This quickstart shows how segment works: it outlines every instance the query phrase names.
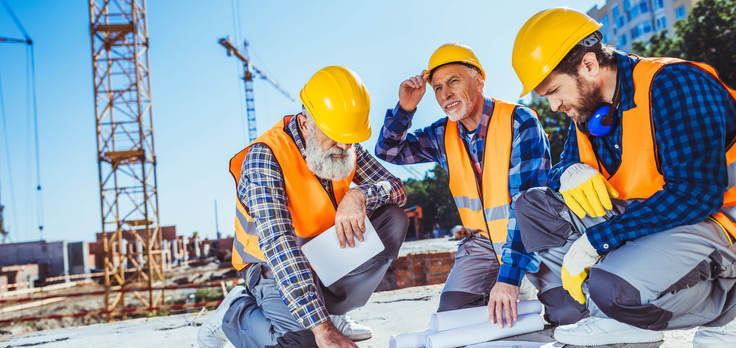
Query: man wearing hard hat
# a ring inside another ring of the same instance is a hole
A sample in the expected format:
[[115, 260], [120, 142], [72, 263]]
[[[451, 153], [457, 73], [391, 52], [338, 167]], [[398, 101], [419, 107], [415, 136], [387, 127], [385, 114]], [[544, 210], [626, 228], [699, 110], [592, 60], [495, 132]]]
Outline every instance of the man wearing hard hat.
[[[513, 203], [518, 195], [531, 187], [544, 186], [550, 165], [549, 142], [534, 112], [525, 107], [497, 99], [483, 97], [483, 89], [486, 75], [474, 52], [468, 47], [457, 44], [445, 44], [435, 51], [430, 58], [427, 70], [402, 82], [399, 91], [399, 102], [394, 109], [388, 110], [376, 148], [376, 156], [395, 164], [437, 162], [449, 175], [449, 185], [464, 227], [474, 233], [461, 241], [451, 270], [441, 295], [438, 312], [488, 304], [491, 320], [503, 326], [504, 313], [508, 326], [517, 318], [516, 305], [524, 272], [537, 270], [540, 261], [524, 250], [516, 223]], [[425, 83], [430, 85], [440, 106], [447, 115], [429, 126], [411, 133], [407, 132], [418, 104], [425, 92]]]
[[525, 248], [538, 254], [543, 265], [533, 278], [540, 291], [557, 291], [559, 297], [540, 297], [556, 324], [572, 324], [556, 328], [555, 339], [572, 345], [594, 345], [656, 341], [662, 339], [661, 330], [699, 327], [693, 342], [695, 347], [733, 347], [736, 340], [736, 248], [732, 243], [736, 235], [736, 149], [733, 145], [736, 134], [736, 92], [724, 84], [711, 66], [672, 58], [644, 58], [626, 54], [601, 43], [600, 23], [575, 10], [560, 8], [538, 12], [523, 25], [516, 38], [512, 59], [513, 66], [522, 83], [524, 95], [533, 90], [548, 100], [552, 110], [564, 112], [573, 120], [560, 162], [550, 172], [549, 187], [526, 191], [516, 202], [517, 216]]
[[[245, 287], [234, 287], [198, 333], [201, 347], [223, 347], [227, 340], [237, 347], [358, 347], [351, 341], [371, 338], [370, 329], [351, 320], [344, 313], [365, 304], [382, 279], [405, 237], [409, 219], [400, 207], [406, 198], [402, 182], [392, 175], [358, 144], [370, 137], [369, 96], [357, 74], [344, 67], [331, 66], [318, 71], [306, 84], [299, 95], [304, 109], [295, 116], [287, 116], [230, 160], [230, 171], [235, 180], [239, 202], [232, 262], [234, 267], [245, 273]], [[334, 225], [341, 247], [353, 247], [364, 238], [366, 216], [368, 216], [384, 246], [384, 250], [329, 286], [324, 286], [312, 271], [300, 248], [302, 244]]]

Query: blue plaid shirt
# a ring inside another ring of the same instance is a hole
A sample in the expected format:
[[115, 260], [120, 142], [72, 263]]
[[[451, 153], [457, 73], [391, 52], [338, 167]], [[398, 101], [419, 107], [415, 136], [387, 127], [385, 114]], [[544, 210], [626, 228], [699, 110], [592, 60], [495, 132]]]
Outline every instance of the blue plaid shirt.
[[[651, 89], [651, 108], [658, 158], [665, 182], [664, 189], [645, 200], [632, 202], [623, 213], [605, 222], [587, 229], [587, 235], [592, 245], [602, 254], [619, 246], [626, 241], [682, 225], [694, 224], [701, 221], [721, 207], [727, 182], [725, 148], [736, 130], [736, 108], [728, 92], [710, 75], [695, 67], [685, 64], [676, 64], [663, 67], [654, 78]], [[601, 163], [609, 173], [615, 173], [621, 162], [622, 127], [618, 127], [610, 135], [590, 138], [593, 149]], [[630, 109], [635, 106], [633, 99], [634, 92], [633, 69], [638, 59], [617, 51], [617, 69], [621, 93], [620, 120], [622, 111]], [[569, 165], [580, 162], [574, 124], [571, 123], [560, 163], [556, 164], [550, 172], [549, 184], [552, 188], [558, 190], [560, 186], [560, 176]]]
[[[309, 264], [299, 248], [289, 209], [283, 174], [277, 161], [268, 145], [258, 143], [252, 146], [244, 159], [237, 191], [239, 199], [248, 209], [256, 225], [259, 244], [278, 286], [282, 299], [298, 322], [306, 329], [328, 320], [328, 313], [323, 300], [320, 296]], [[382, 206], [389, 204], [404, 205], [406, 197], [402, 181], [390, 174], [380, 163], [358, 144], [354, 144], [356, 159], [356, 171], [353, 180], [354, 188], [364, 192], [366, 199], [366, 209], [369, 213]], [[295, 117], [289, 123], [286, 130], [304, 157], [305, 146], [300, 134]], [[320, 179], [321, 184], [332, 194], [331, 180]]]
[[[408, 134], [414, 112], [406, 112], [398, 104], [393, 110], [389, 109], [375, 149], [378, 157], [394, 164], [406, 164], [430, 162], [437, 162], [447, 173], [448, 169], [444, 143], [444, 137], [447, 118], [442, 118], [431, 125]], [[532, 187], [545, 186], [550, 163], [549, 141], [534, 112], [527, 108], [519, 106], [515, 110], [513, 116], [513, 135], [509, 174], [509, 192], [513, 203], [522, 192]], [[533, 253], [527, 253], [523, 245], [516, 221], [513, 207], [509, 216], [507, 241], [502, 248], [502, 263], [497, 280], [509, 284], [520, 285], [525, 272], [537, 272], [540, 262]], [[486, 130], [493, 110], [493, 100], [486, 98], [483, 109], [483, 116], [479, 125], [474, 131], [468, 131], [458, 122], [459, 134], [470, 150], [471, 159], [475, 162], [482, 162], [485, 140]]]

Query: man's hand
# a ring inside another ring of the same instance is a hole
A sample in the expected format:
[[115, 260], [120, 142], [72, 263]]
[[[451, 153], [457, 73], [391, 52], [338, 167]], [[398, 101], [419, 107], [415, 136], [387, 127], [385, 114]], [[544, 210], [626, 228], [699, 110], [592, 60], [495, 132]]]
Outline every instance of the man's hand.
[[587, 235], [584, 234], [574, 242], [564, 257], [561, 272], [561, 279], [563, 284], [563, 288], [579, 303], [584, 304], [586, 300], [582, 290], [582, 284], [587, 277], [590, 269], [599, 259], [599, 255], [588, 239]]
[[592, 217], [600, 217], [605, 215], [605, 210], [611, 210], [612, 206], [611, 197], [618, 198], [618, 193], [597, 170], [586, 164], [580, 163], [576, 163], [567, 168], [562, 174], [560, 178], [561, 185], [559, 191], [562, 195], [566, 204], [572, 212], [582, 219], [587, 214]]
[[423, 73], [412, 77], [402, 82], [400, 86], [399, 95], [399, 104], [402, 109], [409, 112], [415, 110], [418, 104], [424, 95], [426, 88], [426, 80]]
[[503, 321], [504, 315], [509, 328], [512, 326], [514, 322], [518, 320], [517, 300], [521, 289], [517, 286], [497, 281], [491, 290], [489, 296], [488, 311], [489, 309], [489, 318], [492, 323], [498, 323], [500, 328], [504, 327]]
[[314, 335], [317, 346], [321, 348], [332, 348], [330, 347], [341, 348], [345, 347], [350, 348], [359, 348], [354, 342], [344, 335], [333, 325], [331, 321], [327, 321], [317, 325], [317, 326], [311, 328], [311, 330]]
[[338, 239], [342, 248], [346, 247], [346, 242], [351, 247], [355, 247], [354, 235], [360, 241], [364, 240], [363, 234], [365, 230], [365, 219], [366, 215], [365, 196], [362, 191], [355, 189], [350, 189], [345, 195], [338, 206], [335, 218], [335, 227]]

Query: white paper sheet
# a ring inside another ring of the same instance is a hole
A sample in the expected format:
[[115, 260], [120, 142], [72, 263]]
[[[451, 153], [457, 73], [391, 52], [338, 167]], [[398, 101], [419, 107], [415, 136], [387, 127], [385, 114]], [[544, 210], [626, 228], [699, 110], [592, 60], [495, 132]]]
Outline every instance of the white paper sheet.
[[355, 247], [349, 247], [341, 248], [336, 233], [334, 225], [302, 246], [301, 250], [320, 279], [325, 286], [329, 286], [377, 254], [384, 250], [384, 246], [377, 233], [366, 216], [365, 223], [366, 230], [364, 234], [364, 241], [362, 242], [355, 238]]
[[391, 336], [389, 342], [389, 348], [424, 348], [426, 341], [426, 336], [434, 332], [430, 330], [421, 331], [401, 334]]
[[[489, 315], [487, 305], [478, 307], [463, 309], [441, 312], [432, 314], [429, 325], [430, 329], [436, 331], [443, 331], [453, 329], [460, 327], [489, 322]], [[519, 316], [532, 313], [541, 313], [542, 309], [542, 304], [537, 300], [526, 300], [518, 302], [517, 307], [517, 311]]]
[[519, 316], [519, 320], [511, 327], [500, 328], [495, 324], [491, 324], [489, 320], [485, 323], [472, 325], [435, 333], [428, 335], [426, 345], [427, 348], [447, 348], [458, 347], [493, 340], [539, 331], [544, 329], [544, 322], [541, 316], [535, 313]]

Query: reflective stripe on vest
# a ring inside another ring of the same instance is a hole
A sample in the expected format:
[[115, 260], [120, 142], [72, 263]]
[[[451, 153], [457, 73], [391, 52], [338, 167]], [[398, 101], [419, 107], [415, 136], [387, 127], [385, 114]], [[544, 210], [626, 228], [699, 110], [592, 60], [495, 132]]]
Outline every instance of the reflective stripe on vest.
[[[298, 237], [307, 238], [317, 235], [334, 225], [336, 208], [325, 189], [317, 178], [309, 169], [301, 153], [292, 138], [284, 131], [293, 116], [287, 116], [270, 129], [257, 138], [253, 143], [234, 156], [230, 161], [229, 170], [235, 181], [236, 189], [241, 175], [241, 167], [247, 153], [253, 144], [260, 143], [267, 145], [271, 150], [281, 169], [284, 179], [288, 208], [290, 212], [295, 233]], [[248, 211], [236, 197], [237, 203], [235, 226], [236, 230], [236, 237], [233, 246], [232, 264], [236, 269], [241, 270], [249, 263], [266, 260], [259, 246], [254, 222]], [[355, 167], [349, 176], [341, 180], [331, 182], [335, 200], [338, 205], [347, 191], [355, 173]]]
[[[736, 92], [728, 87], [718, 76], [715, 70], [708, 65], [674, 58], [641, 58], [634, 67], [633, 76], [635, 89], [634, 94], [634, 102], [636, 106], [622, 113], [621, 124], [623, 131], [621, 149], [622, 153], [620, 166], [614, 174], [610, 175], [598, 160], [588, 137], [576, 128], [578, 147], [581, 161], [599, 170], [608, 180], [611, 185], [618, 191], [620, 199], [647, 199], [657, 192], [663, 189], [665, 182], [657, 164], [654, 130], [652, 126], [650, 93], [652, 82], [657, 72], [664, 66], [670, 64], [689, 64], [706, 72], [716, 79], [728, 91], [736, 104]], [[728, 178], [728, 186], [724, 196], [724, 207], [736, 206], [736, 146], [727, 143], [726, 159]], [[736, 224], [726, 222], [724, 212], [719, 212], [713, 215], [732, 236], [736, 237]], [[729, 216], [736, 221], [736, 216]]]
[[458, 123], [448, 119], [445, 132], [445, 148], [448, 166], [449, 185], [464, 227], [485, 232], [480, 234], [490, 239], [495, 243], [502, 243], [506, 241], [509, 212], [511, 200], [508, 190], [508, 180], [513, 132], [513, 111], [517, 105], [493, 98], [494, 106], [490, 121], [485, 138], [485, 142], [481, 190], [479, 188], [468, 151], [458, 132]]

